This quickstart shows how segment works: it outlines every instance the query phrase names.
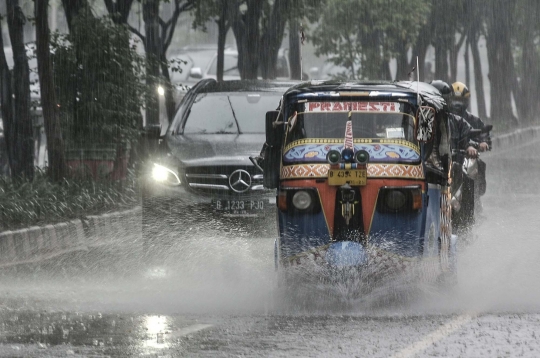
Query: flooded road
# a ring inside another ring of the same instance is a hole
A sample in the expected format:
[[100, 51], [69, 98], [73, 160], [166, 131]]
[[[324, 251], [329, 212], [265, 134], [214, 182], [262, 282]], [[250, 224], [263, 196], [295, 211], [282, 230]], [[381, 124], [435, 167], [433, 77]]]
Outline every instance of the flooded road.
[[53, 271], [4, 273], [0, 290], [0, 357], [123, 356], [190, 357], [239, 356], [302, 357], [429, 357], [433, 356], [474, 357], [537, 357], [540, 350], [540, 278], [540, 244], [538, 240], [540, 203], [540, 189], [537, 184], [540, 173], [540, 162], [536, 157], [540, 144], [534, 143], [513, 149], [510, 153], [493, 152], [483, 156], [488, 165], [488, 190], [484, 199], [484, 217], [477, 225], [470, 241], [460, 245], [458, 288], [452, 293], [428, 291], [418, 293], [403, 301], [391, 301], [386, 305], [355, 302], [345, 306], [328, 304], [312, 309], [292, 310], [274, 299], [273, 238], [251, 238], [243, 232], [213, 233], [196, 228], [187, 228], [181, 246], [167, 249], [159, 261], [146, 264], [137, 257], [100, 257], [100, 264], [90, 270], [62, 267]]

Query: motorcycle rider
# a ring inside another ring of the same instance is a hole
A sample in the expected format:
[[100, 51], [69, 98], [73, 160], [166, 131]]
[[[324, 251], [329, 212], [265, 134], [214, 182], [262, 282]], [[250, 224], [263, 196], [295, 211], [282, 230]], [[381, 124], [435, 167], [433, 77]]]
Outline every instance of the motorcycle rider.
[[[452, 160], [454, 164], [452, 168], [454, 174], [452, 183], [453, 191], [452, 195], [461, 198], [452, 204], [455, 211], [453, 215], [453, 224], [456, 228], [461, 227], [466, 228], [470, 227], [474, 222], [474, 182], [461, 174], [464, 157], [477, 158], [478, 154], [478, 144], [471, 138], [473, 134], [471, 133], [472, 127], [465, 119], [453, 113], [448, 112], [451, 137]], [[440, 80], [436, 80], [429, 83], [437, 89], [448, 104], [453, 92], [452, 87], [445, 82]], [[438, 154], [436, 148], [439, 144], [434, 144], [434, 149], [431, 156]], [[435, 143], [440, 143], [437, 139]], [[460, 190], [460, 195], [457, 194]]]
[[[478, 117], [474, 115], [467, 110], [470, 102], [470, 91], [464, 83], [460, 82], [454, 82], [452, 85], [452, 93], [449, 99], [449, 111], [463, 118], [475, 129], [482, 130], [482, 132], [472, 137], [475, 142], [479, 143], [477, 147], [480, 152], [483, 152], [491, 149], [491, 139], [489, 131], [486, 127], [486, 124]], [[486, 164], [478, 158], [478, 179], [476, 185], [475, 195], [477, 195], [478, 209], [482, 208], [479, 196], [484, 195], [486, 188], [486, 177], [485, 179]]]
[[[468, 157], [476, 158], [478, 154], [477, 148], [477, 143], [471, 139], [471, 132], [472, 126], [463, 118], [453, 113], [448, 113], [449, 123], [450, 121], [451, 141], [451, 148], [455, 150], [464, 150]], [[449, 102], [452, 94], [452, 87], [444, 81], [439, 80], [435, 80], [430, 83], [433, 87], [437, 88], [447, 103]]]

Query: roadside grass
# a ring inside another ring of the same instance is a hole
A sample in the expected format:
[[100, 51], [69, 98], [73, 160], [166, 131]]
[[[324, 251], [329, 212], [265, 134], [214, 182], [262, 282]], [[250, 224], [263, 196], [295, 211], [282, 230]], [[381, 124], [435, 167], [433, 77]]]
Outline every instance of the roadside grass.
[[66, 179], [59, 183], [51, 183], [43, 172], [36, 172], [34, 180], [15, 184], [8, 178], [0, 177], [0, 231], [14, 230], [31, 226], [51, 224], [84, 217], [90, 215], [100, 214], [134, 207], [139, 204], [139, 197], [135, 173], [130, 172], [125, 180], [117, 181], [96, 181], [89, 179], [84, 180]]

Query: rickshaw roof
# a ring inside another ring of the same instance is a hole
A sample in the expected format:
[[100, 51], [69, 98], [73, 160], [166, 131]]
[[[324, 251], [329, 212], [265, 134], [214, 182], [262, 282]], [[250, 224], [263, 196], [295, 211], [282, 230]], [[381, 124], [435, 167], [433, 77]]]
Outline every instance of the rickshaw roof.
[[434, 107], [437, 111], [441, 110], [446, 104], [439, 91], [434, 87], [424, 82], [408, 81], [337, 81], [331, 80], [329, 81], [310, 81], [300, 83], [290, 88], [285, 94], [286, 97], [293, 96], [300, 98], [335, 99], [338, 92], [340, 96], [347, 96], [344, 92], [350, 92], [352, 96], [362, 98], [383, 99], [388, 100], [408, 99], [411, 103], [416, 104], [417, 96], [419, 94], [423, 104]]

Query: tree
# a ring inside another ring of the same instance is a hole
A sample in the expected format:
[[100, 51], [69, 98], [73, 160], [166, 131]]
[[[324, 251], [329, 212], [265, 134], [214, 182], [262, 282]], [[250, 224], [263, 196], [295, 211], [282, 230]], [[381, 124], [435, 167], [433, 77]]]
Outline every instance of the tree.
[[161, 0], [141, 0], [143, 5], [143, 17], [145, 24], [145, 30], [144, 35], [128, 23], [128, 17], [134, 0], [105, 0], [105, 4], [115, 23], [125, 25], [142, 40], [145, 48], [147, 62], [146, 67], [146, 83], [147, 87], [146, 108], [146, 118], [147, 124], [159, 124], [159, 101], [157, 89], [161, 85], [165, 91], [166, 108], [169, 121], [174, 117], [176, 106], [173, 93], [174, 89], [171, 83], [166, 53], [172, 41], [178, 19], [181, 13], [193, 10], [197, 0], [172, 0], [174, 8], [170, 18], [166, 21], [159, 16]]
[[[238, 51], [238, 69], [242, 79], [256, 79], [261, 75], [263, 79], [273, 79], [277, 77], [277, 61], [287, 22], [292, 23], [289, 27], [294, 41], [298, 44], [298, 24], [304, 17], [314, 21], [318, 20], [320, 7], [324, 0], [214, 0], [212, 1], [198, 2], [195, 15], [194, 27], [205, 29], [205, 24], [210, 18], [218, 23], [219, 36], [218, 43], [218, 74], [220, 67], [219, 59], [224, 45], [225, 37], [229, 27], [233, 30]], [[300, 78], [300, 65], [299, 48], [293, 46], [291, 64], [298, 79]]]
[[[159, 85], [164, 86], [167, 112], [169, 122], [173, 119], [176, 108], [173, 93], [173, 87], [170, 80], [169, 69], [166, 53], [172, 41], [178, 19], [181, 13], [193, 10], [198, 0], [174, 0], [172, 13], [170, 18], [166, 21], [160, 17], [159, 13], [161, 0], [143, 0], [143, 17], [145, 24], [145, 31], [144, 35], [127, 23], [127, 16], [125, 17], [126, 23], [132, 32], [134, 33], [143, 41], [145, 49], [147, 62], [146, 69], [146, 84], [148, 89], [147, 104], [147, 114], [146, 118], [148, 124], [159, 124], [159, 102], [157, 90]], [[117, 8], [129, 9], [128, 4], [133, 1], [129, 0], [116, 0]], [[107, 6], [109, 12], [114, 8]], [[118, 4], [125, 3], [122, 7]]]
[[[466, 38], [460, 26], [463, 22], [464, 11], [463, 4], [461, 0], [456, 1], [432, 0], [430, 17], [431, 23], [431, 29], [429, 35], [431, 40], [431, 44], [435, 50], [435, 78], [447, 82], [452, 83], [456, 79], [457, 69], [457, 54]], [[456, 42], [456, 34], [460, 35]]]
[[515, 79], [514, 62], [511, 43], [512, 39], [512, 27], [514, 19], [516, 5], [514, 1], [500, 0], [495, 0], [484, 2], [486, 17], [487, 28], [486, 43], [488, 52], [489, 74], [491, 94], [491, 118], [500, 123], [509, 122], [515, 125], [519, 123], [513, 114], [511, 102]]
[[51, 180], [57, 182], [63, 179], [67, 174], [67, 168], [65, 160], [64, 143], [61, 130], [61, 126], [58, 114], [51, 58], [49, 45], [50, 41], [50, 37], [48, 23], [48, 0], [37, 0], [35, 3], [36, 27], [36, 36], [37, 54], [38, 70], [41, 93], [41, 105], [43, 113], [45, 131], [47, 139], [49, 171], [49, 176]]
[[224, 53], [227, 34], [230, 28], [231, 24], [228, 14], [228, 9], [236, 4], [236, 0], [210, 0], [212, 1], [200, 2], [197, 3], [195, 9], [195, 19], [193, 23], [193, 28], [199, 28], [206, 32], [206, 22], [210, 19], [216, 22], [218, 29], [218, 38], [217, 61], [216, 77], [217, 81], [223, 81], [224, 71]]
[[330, 60], [334, 63], [349, 69], [351, 78], [366, 79], [390, 79], [389, 61], [393, 58], [404, 56], [409, 48], [413, 46], [421, 27], [427, 20], [430, 8], [429, 2], [425, 0], [399, 0], [393, 1], [391, 7], [386, 0], [369, 1], [365, 0], [328, 0], [324, 9], [322, 17], [312, 37], [318, 55], [332, 56]]
[[24, 26], [26, 19], [18, 3], [18, 0], [7, 0], [7, 16], [9, 32], [12, 46], [14, 63], [13, 74], [13, 86], [14, 104], [13, 121], [7, 123], [6, 133], [14, 136], [9, 139], [10, 146], [14, 147], [11, 165], [12, 177], [19, 178], [33, 179], [34, 171], [34, 145], [32, 127], [32, 119], [30, 113], [30, 90], [29, 69], [24, 40]]
[[66, 36], [56, 35], [52, 42], [54, 49], [54, 82], [56, 87], [65, 137], [69, 146], [79, 148], [92, 147], [114, 143], [119, 144], [138, 137], [138, 129], [142, 88], [142, 61], [137, 54], [135, 48], [124, 46], [129, 42], [130, 32], [126, 27], [113, 24], [108, 18], [98, 18], [81, 12], [73, 21], [71, 32]]

